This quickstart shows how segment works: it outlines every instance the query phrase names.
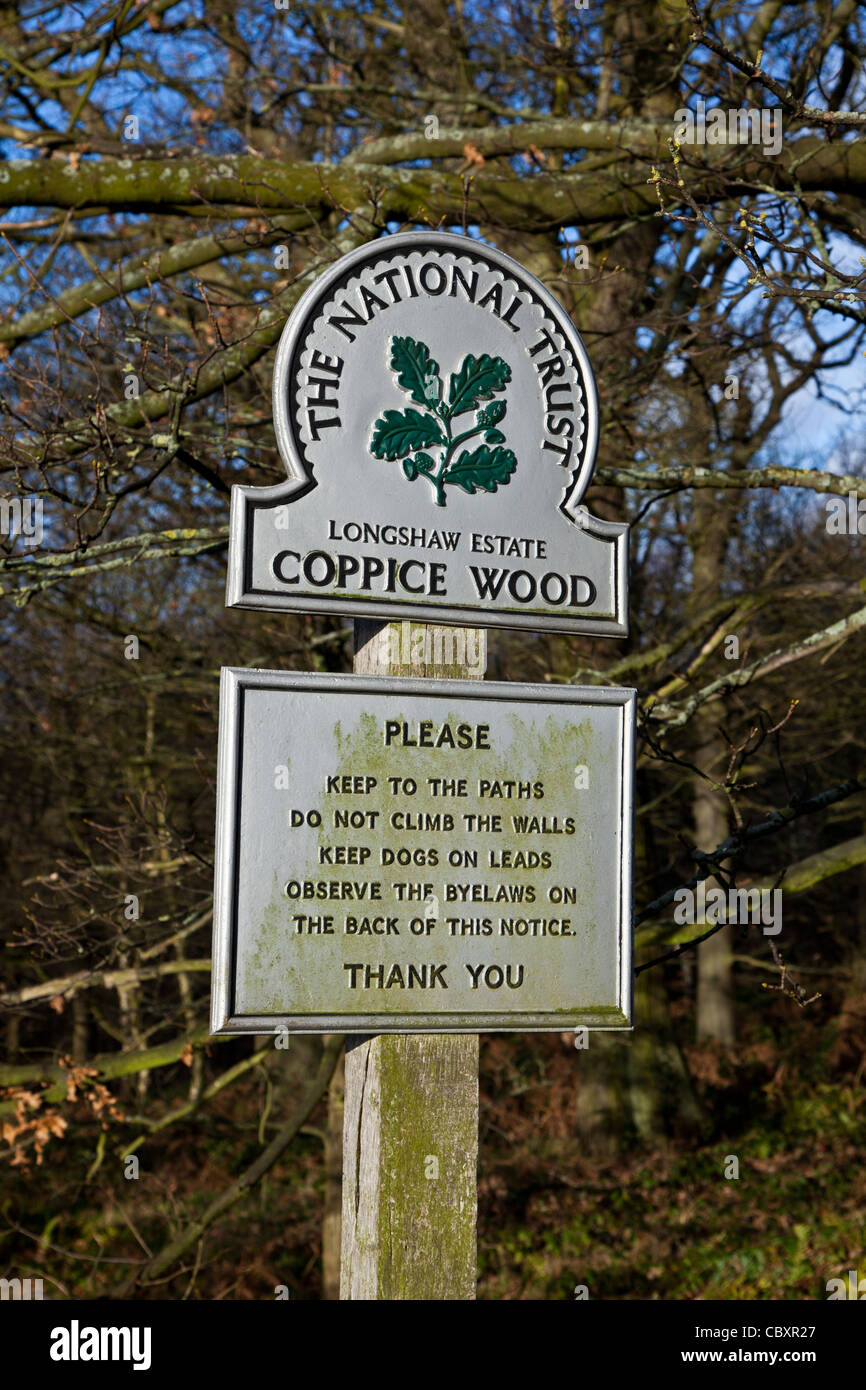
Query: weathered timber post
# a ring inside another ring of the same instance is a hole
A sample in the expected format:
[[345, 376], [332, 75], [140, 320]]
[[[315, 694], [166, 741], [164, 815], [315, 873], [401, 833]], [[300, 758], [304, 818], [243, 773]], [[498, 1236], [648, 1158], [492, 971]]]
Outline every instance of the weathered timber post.
[[[341, 1298], [348, 1300], [474, 1300], [477, 1274], [478, 1034], [386, 1034], [346, 1038], [343, 1182]], [[449, 629], [411, 623], [389, 625], [355, 620], [355, 673], [365, 675], [482, 678], [486, 664], [485, 629]], [[477, 654], [477, 662], [439, 662], [428, 657], [451, 643], [451, 652], [469, 647]], [[406, 664], [392, 654], [419, 650], [429, 658]]]

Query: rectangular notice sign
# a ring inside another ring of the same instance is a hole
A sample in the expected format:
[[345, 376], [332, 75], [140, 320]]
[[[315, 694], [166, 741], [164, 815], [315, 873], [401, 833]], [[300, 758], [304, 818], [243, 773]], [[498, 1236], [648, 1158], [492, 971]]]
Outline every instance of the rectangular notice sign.
[[214, 929], [213, 1032], [386, 1032], [533, 1031], [631, 1027], [632, 823], [635, 691], [627, 689], [317, 675], [226, 668], [222, 670]]

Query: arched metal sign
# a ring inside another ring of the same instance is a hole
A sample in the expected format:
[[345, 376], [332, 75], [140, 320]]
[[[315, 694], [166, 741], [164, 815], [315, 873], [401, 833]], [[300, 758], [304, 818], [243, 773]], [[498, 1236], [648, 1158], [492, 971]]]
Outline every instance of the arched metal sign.
[[342, 257], [308, 289], [290, 316], [279, 344], [274, 377], [274, 419], [288, 480], [270, 488], [233, 488], [227, 602], [229, 606], [492, 626], [623, 636], [627, 633], [627, 525], [593, 518], [581, 501], [592, 477], [598, 438], [598, 408], [593, 374], [585, 349], [567, 314], [540, 281], [506, 255], [470, 237], [423, 232], [385, 237]]

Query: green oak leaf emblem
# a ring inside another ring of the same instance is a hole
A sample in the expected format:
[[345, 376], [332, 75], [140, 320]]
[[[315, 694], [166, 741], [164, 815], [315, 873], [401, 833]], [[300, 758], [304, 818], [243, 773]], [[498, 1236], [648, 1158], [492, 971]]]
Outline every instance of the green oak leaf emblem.
[[[393, 336], [390, 343], [390, 367], [399, 386], [421, 410], [408, 405], [405, 410], [387, 409], [375, 420], [369, 450], [376, 458], [402, 461], [402, 471], [409, 482], [424, 476], [433, 488], [437, 506], [446, 506], [446, 486], [453, 485], [468, 493], [492, 492], [509, 482], [518, 464], [513, 451], [503, 446], [506, 436], [498, 426], [506, 414], [506, 400], [494, 398], [511, 382], [511, 367], [499, 356], [467, 354], [444, 388], [437, 363], [431, 356], [427, 345], [410, 337]], [[454, 420], [474, 410], [472, 426], [455, 432]], [[460, 447], [479, 434], [483, 440], [470, 449]], [[425, 451], [441, 446], [435, 457]]]

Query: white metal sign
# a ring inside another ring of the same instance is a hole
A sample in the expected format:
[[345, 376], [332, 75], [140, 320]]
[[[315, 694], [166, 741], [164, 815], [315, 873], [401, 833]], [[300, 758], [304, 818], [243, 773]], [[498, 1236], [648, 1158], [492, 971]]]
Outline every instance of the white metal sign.
[[352, 677], [226, 669], [222, 673], [214, 939], [213, 1032], [309, 1031], [454, 1032], [630, 1027], [631, 1016], [632, 791], [636, 692], [626, 689]]
[[627, 526], [594, 519], [581, 503], [594, 468], [598, 434], [598, 410], [593, 374], [583, 345], [567, 314], [543, 285], [512, 259], [471, 237], [426, 232], [384, 237], [340, 259], [311, 286], [291, 314], [279, 345], [274, 378], [274, 415], [278, 445], [289, 477], [274, 488], [233, 488], [227, 602], [230, 606], [523, 628], [622, 636], [627, 632]]

